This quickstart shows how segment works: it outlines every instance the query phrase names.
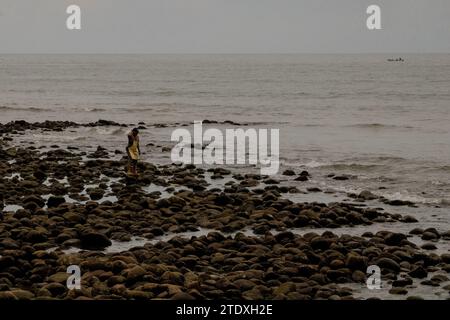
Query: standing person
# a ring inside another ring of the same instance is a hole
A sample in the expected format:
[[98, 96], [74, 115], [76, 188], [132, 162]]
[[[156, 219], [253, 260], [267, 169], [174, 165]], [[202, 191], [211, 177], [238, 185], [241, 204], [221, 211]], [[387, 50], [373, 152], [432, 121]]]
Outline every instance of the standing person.
[[126, 149], [129, 161], [128, 171], [128, 175], [138, 176], [137, 169], [137, 163], [139, 159], [140, 155], [139, 138], [139, 130], [135, 127], [128, 135], [128, 145]]

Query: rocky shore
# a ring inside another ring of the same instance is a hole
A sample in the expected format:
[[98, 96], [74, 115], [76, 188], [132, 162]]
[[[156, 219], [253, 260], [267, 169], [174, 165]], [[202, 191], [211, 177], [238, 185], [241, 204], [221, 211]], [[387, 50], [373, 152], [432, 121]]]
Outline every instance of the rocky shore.
[[[15, 145], [11, 135], [37, 129], [57, 131], [80, 126], [126, 126], [100, 119], [97, 123], [83, 124], [60, 122], [29, 123], [18, 121], [0, 126], [0, 299], [250, 299], [353, 299], [353, 292], [344, 284], [353, 283], [365, 284], [367, 266], [374, 265], [381, 267], [383, 280], [392, 285], [391, 294], [406, 295], [410, 286], [418, 282], [431, 287], [441, 287], [449, 293], [450, 253], [437, 254], [410, 241], [412, 234], [418, 235], [431, 246], [443, 239], [450, 240], [450, 232], [417, 228], [417, 220], [410, 215], [391, 214], [381, 209], [347, 203], [294, 203], [283, 196], [299, 192], [297, 187], [282, 186], [275, 178], [253, 174], [241, 175], [224, 168], [203, 169], [192, 165], [157, 165], [143, 162], [139, 164], [140, 177], [132, 180], [125, 175], [126, 158], [121, 150], [107, 150], [101, 147], [89, 153], [74, 147], [64, 149], [53, 145], [49, 151]], [[374, 233], [366, 232], [360, 236], [336, 235], [332, 230], [346, 226], [369, 225], [388, 222], [411, 223], [411, 234], [384, 231]], [[81, 290], [69, 290], [66, 285], [69, 265], [79, 265], [82, 273]], [[114, 253], [104, 250], [116, 242], [128, 242], [137, 237], [149, 240], [145, 245]], [[285, 175], [299, 184], [308, 179], [308, 173], [288, 171]], [[205, 235], [187, 238], [176, 234], [196, 231], [201, 228], [214, 230]], [[211, 185], [211, 181], [225, 181], [222, 187]], [[323, 233], [313, 232], [317, 227], [330, 229]], [[300, 228], [307, 231], [301, 235], [292, 231]], [[356, 196], [369, 199], [370, 193]], [[112, 160], [117, 155], [123, 155], [122, 160]], [[157, 239], [171, 234], [170, 240]]]

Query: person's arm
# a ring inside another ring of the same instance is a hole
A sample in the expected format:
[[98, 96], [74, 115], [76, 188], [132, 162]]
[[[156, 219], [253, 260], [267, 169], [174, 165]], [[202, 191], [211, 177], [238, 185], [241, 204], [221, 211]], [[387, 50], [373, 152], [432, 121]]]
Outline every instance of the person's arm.
[[137, 149], [139, 154], [141, 154], [140, 145], [140, 137], [138, 136], [136, 137], [137, 141]]
[[128, 144], [127, 148], [131, 147], [133, 144], [133, 139], [130, 134], [129, 136], [128, 134]]

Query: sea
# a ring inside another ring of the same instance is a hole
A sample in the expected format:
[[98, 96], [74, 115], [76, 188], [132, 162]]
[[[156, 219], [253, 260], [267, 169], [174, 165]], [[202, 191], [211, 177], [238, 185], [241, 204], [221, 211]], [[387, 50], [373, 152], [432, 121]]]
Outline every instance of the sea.
[[[0, 123], [21, 119], [29, 121], [64, 120], [79, 122], [93, 122], [104, 119], [135, 125], [141, 121], [150, 126], [142, 138], [145, 144], [172, 146], [171, 132], [182, 125], [192, 130], [194, 120], [234, 121], [245, 128], [280, 129], [280, 167], [309, 170], [319, 180], [332, 187], [355, 192], [366, 189], [386, 197], [448, 207], [450, 203], [450, 55], [401, 55], [405, 62], [387, 62], [393, 55], [0, 55]], [[65, 135], [33, 132], [27, 138], [43, 144], [65, 142], [87, 147], [114, 146], [126, 143], [127, 129], [91, 129], [84, 132], [69, 132]], [[159, 152], [154, 148], [144, 156], [150, 161], [161, 162], [170, 161], [170, 152]], [[355, 178], [340, 183], [325, 177], [330, 174], [347, 175]], [[228, 125], [215, 125], [224, 130]]]

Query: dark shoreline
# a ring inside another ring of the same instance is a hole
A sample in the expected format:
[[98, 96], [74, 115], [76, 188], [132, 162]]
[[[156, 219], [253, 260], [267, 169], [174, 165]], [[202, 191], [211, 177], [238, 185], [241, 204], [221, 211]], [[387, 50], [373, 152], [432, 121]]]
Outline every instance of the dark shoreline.
[[[406, 295], [408, 286], [434, 271], [450, 272], [450, 254], [428, 253], [409, 241], [407, 235], [390, 232], [366, 233], [360, 237], [332, 234], [333, 229], [343, 226], [400, 221], [407, 223], [417, 222], [410, 217], [390, 214], [376, 209], [343, 203], [326, 204], [314, 203], [296, 203], [282, 198], [283, 193], [296, 192], [296, 188], [278, 186], [278, 181], [259, 175], [241, 175], [222, 168], [206, 170], [192, 166], [140, 164], [141, 177], [136, 180], [127, 178], [124, 172], [126, 160], [106, 160], [112, 154], [102, 147], [89, 154], [79, 150], [54, 149], [43, 153], [36, 149], [15, 147], [10, 134], [36, 129], [57, 131], [80, 126], [127, 126], [118, 123], [101, 120], [95, 123], [53, 122], [33, 123], [18, 121], [0, 126], [0, 199], [0, 206], [13, 204], [24, 207], [14, 212], [2, 212], [0, 224], [0, 299], [91, 299], [192, 299], [289, 299], [298, 300], [321, 299], [352, 299], [352, 291], [337, 284], [365, 283], [367, 266], [376, 264], [381, 267], [384, 281], [393, 281], [395, 294]], [[149, 244], [119, 253], [105, 254], [102, 250], [111, 244], [111, 240], [128, 241], [135, 235], [151, 239], [164, 234], [194, 231], [199, 227], [218, 230], [205, 236], [188, 239], [176, 237], [168, 241]], [[79, 265], [83, 274], [81, 290], [67, 290], [65, 283], [67, 278], [66, 267], [73, 264]], [[234, 180], [222, 189], [209, 189], [204, 174], [211, 174], [213, 179], [220, 180], [232, 176]], [[419, 231], [426, 240], [449, 239], [449, 234], [430, 229]], [[161, 198], [159, 192], [147, 193], [142, 189], [152, 184], [168, 188], [171, 197]], [[299, 236], [288, 230], [297, 227], [310, 228], [312, 232]], [[78, 253], [66, 254], [61, 250], [72, 247], [85, 249]], [[436, 276], [428, 285], [440, 285], [446, 279]], [[117, 202], [101, 201], [105, 195], [115, 195]], [[320, 236], [314, 233], [314, 228], [331, 228]], [[247, 236], [239, 231], [251, 228], [257, 236]], [[79, 203], [66, 203], [65, 195]], [[66, 184], [56, 180], [68, 177]], [[60, 248], [51, 252], [45, 251], [56, 246]], [[21, 176], [8, 178], [16, 172]], [[181, 187], [182, 191], [175, 191], [174, 186]], [[238, 232], [233, 238], [228, 232]], [[82, 156], [87, 156], [88, 160], [82, 162]], [[266, 188], [258, 187], [264, 181]], [[84, 188], [92, 184], [97, 187]]]

